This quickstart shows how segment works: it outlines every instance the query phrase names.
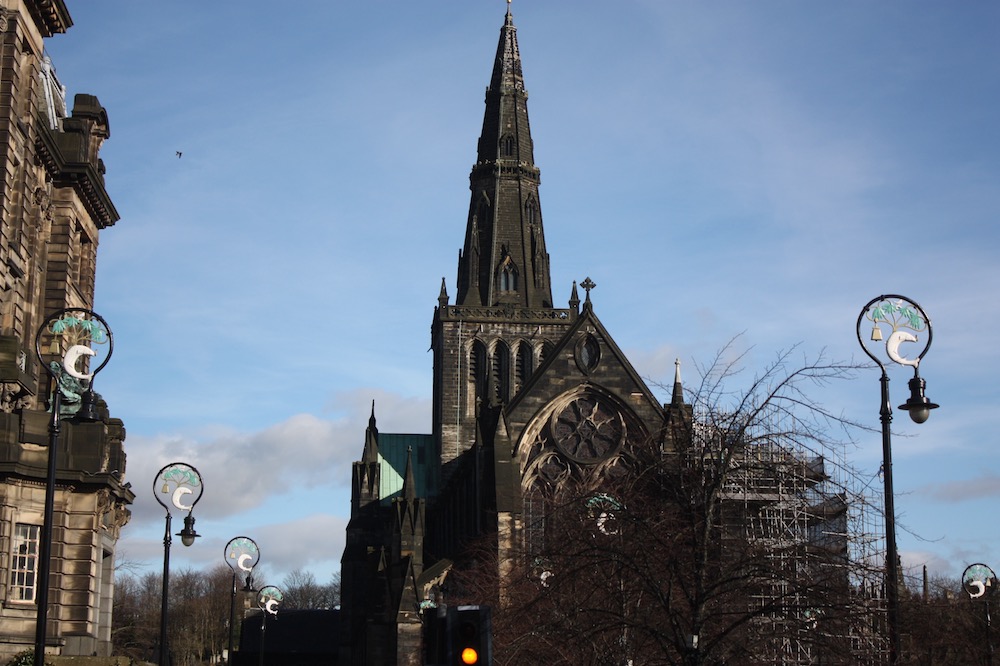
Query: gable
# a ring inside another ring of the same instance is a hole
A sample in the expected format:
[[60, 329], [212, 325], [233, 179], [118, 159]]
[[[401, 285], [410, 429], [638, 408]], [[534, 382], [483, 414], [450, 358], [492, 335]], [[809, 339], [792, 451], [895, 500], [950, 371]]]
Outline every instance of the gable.
[[607, 474], [636, 457], [632, 454], [640, 447], [658, 446], [662, 437], [665, 417], [663, 409], [587, 303], [580, 318], [554, 347], [546, 359], [504, 411], [505, 437], [501, 439], [507, 450], [497, 452], [497, 460], [510, 459], [516, 465], [509, 483], [521, 493], [537, 481], [555, 486], [588, 476], [597, 477]]

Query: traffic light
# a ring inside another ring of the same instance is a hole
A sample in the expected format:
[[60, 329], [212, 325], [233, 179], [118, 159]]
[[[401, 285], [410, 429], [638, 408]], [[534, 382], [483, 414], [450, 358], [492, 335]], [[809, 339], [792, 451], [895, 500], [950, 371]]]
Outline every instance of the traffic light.
[[459, 606], [448, 610], [449, 637], [451, 662], [454, 666], [492, 666], [492, 656], [491, 623], [490, 608], [486, 606]]

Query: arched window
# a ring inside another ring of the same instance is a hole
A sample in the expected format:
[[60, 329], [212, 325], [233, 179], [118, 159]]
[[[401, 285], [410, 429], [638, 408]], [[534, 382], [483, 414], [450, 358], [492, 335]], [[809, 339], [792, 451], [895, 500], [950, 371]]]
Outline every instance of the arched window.
[[480, 340], [474, 340], [469, 355], [469, 366], [467, 390], [467, 413], [470, 417], [475, 415], [478, 398], [486, 399], [486, 385], [488, 377], [487, 368], [487, 353], [485, 345]]
[[516, 267], [511, 260], [510, 257], [506, 257], [501, 265], [498, 277], [499, 279], [499, 290], [505, 292], [518, 291], [518, 272]]
[[501, 138], [501, 157], [512, 157], [515, 153], [516, 142], [515, 138], [512, 134], [508, 134]]
[[525, 202], [525, 220], [529, 226], [535, 226], [538, 222], [538, 208], [537, 201], [532, 197]]
[[533, 486], [524, 496], [523, 507], [524, 542], [525, 552], [534, 559], [531, 573], [543, 582], [546, 577], [552, 575], [551, 571], [547, 571], [541, 558], [545, 551], [546, 546], [545, 531], [546, 523], [545, 518], [549, 507], [541, 490]]
[[517, 347], [515, 380], [516, 384], [515, 388], [515, 392], [520, 390], [527, 382], [531, 375], [534, 369], [533, 349], [528, 341], [521, 341]]
[[551, 351], [553, 346], [550, 342], [546, 341], [543, 344], [539, 357], [539, 363], [541, 364], [549, 355]]
[[497, 402], [508, 402], [510, 398], [510, 351], [507, 345], [503, 341], [498, 341], [494, 349], [492, 361], [492, 365], [494, 398]]

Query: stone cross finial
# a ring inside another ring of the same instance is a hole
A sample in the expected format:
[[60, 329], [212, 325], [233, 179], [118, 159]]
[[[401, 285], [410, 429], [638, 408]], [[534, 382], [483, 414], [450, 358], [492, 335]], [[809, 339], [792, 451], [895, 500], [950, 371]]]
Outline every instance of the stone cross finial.
[[598, 285], [588, 277], [579, 285], [584, 288], [586, 292], [586, 301], [590, 302], [590, 291]]

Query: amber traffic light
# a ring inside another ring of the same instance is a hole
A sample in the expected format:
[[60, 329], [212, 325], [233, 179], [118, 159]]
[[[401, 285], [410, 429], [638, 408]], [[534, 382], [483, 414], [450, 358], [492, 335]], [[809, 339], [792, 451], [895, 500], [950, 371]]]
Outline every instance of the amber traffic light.
[[492, 662], [491, 655], [491, 635], [490, 608], [483, 606], [460, 606], [449, 610], [450, 639], [452, 659], [451, 663], [457, 666], [490, 666]]

